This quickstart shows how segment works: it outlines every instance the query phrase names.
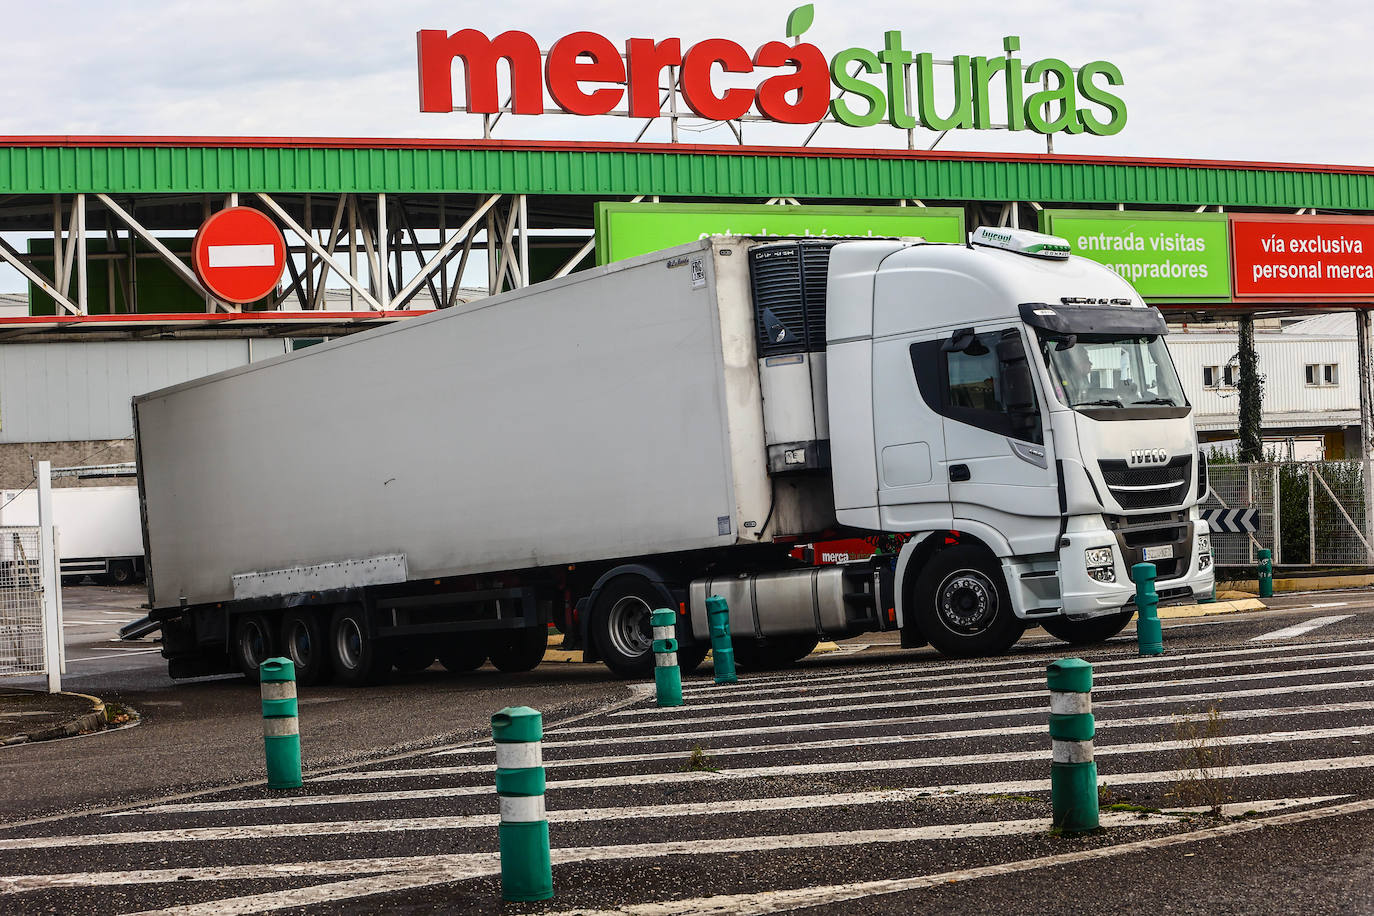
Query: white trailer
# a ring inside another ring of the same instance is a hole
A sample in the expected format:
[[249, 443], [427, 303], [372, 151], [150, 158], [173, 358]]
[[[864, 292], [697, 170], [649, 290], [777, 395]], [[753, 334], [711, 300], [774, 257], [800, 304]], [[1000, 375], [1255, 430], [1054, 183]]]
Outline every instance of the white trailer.
[[[538, 664], [550, 621], [587, 654], [626, 676], [652, 671], [650, 609], [677, 609], [682, 659], [689, 667], [705, 653], [704, 596], [726, 595], [741, 664], [781, 664], [806, 654], [820, 637], [899, 628], [905, 643], [962, 655], [1004, 651], [1031, 620], [1049, 621], [1072, 640], [1119, 630], [1129, 616], [1128, 564], [1152, 547], [1166, 599], [1211, 588], [1210, 552], [1195, 509], [1201, 471], [1190, 415], [1162, 342], [1163, 319], [1110, 270], [1046, 247], [1046, 236], [981, 230], [967, 247], [906, 240], [763, 240], [719, 237], [569, 276], [134, 398], [152, 619], [161, 623], [170, 672], [177, 677], [238, 668], [251, 675], [267, 653], [290, 653], [302, 680], [370, 681], [391, 666], [473, 668], [487, 659], [506, 671]], [[841, 567], [805, 568], [787, 555], [798, 540], [883, 532], [903, 536], [901, 553]], [[1085, 379], [1069, 378], [1071, 360], [1087, 363]]]
[[[126, 486], [65, 487], [52, 490], [55, 523], [58, 529], [58, 550], [61, 560], [61, 575], [70, 581], [88, 575], [112, 584], [126, 584], [141, 579], [144, 574], [144, 557], [138, 488]], [[37, 526], [38, 511], [36, 490], [0, 491], [0, 526]]]

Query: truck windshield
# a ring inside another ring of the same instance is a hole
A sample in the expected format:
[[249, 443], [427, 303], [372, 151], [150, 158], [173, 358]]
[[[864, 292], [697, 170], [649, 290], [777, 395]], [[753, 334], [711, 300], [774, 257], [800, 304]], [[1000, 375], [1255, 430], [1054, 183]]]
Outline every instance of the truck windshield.
[[1054, 382], [1055, 394], [1070, 408], [1178, 407], [1187, 402], [1162, 336], [1080, 335], [1063, 338], [1041, 337], [1041, 348]]

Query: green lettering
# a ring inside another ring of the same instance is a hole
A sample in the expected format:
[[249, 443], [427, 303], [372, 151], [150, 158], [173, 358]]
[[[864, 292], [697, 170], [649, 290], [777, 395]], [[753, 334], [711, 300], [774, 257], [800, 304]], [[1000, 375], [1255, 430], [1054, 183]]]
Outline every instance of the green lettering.
[[973, 75], [972, 80], [973, 97], [972, 102], [973, 126], [977, 129], [990, 129], [992, 124], [992, 108], [990, 100], [990, 83], [995, 75], [1007, 69], [1007, 61], [1003, 58], [995, 58], [989, 59], [981, 56], [972, 58]]
[[1025, 118], [1032, 130], [1044, 134], [1050, 134], [1062, 131], [1073, 134], [1080, 133], [1085, 129], [1078, 120], [1072, 68], [1062, 60], [1049, 58], [1034, 62], [1026, 71], [1025, 84], [1037, 84], [1045, 77], [1051, 75], [1057, 78], [1058, 84], [1030, 94], [1024, 106]]
[[1005, 80], [1008, 126], [1011, 131], [1025, 130], [1021, 76], [1022, 68], [1021, 61], [1012, 55], [1020, 48], [1019, 36], [1006, 36], [1003, 41], [1006, 55], [1004, 76]]
[[889, 121], [892, 126], [905, 129], [915, 127], [916, 121], [907, 108], [907, 83], [905, 67], [914, 60], [911, 53], [902, 48], [901, 31], [891, 30], [885, 33], [885, 49], [877, 55], [886, 68]]
[[1110, 115], [1106, 122], [1101, 121], [1087, 108], [1078, 109], [1077, 114], [1085, 130], [1092, 135], [1101, 136], [1113, 135], [1120, 132], [1126, 124], [1127, 114], [1125, 102], [1118, 96], [1098, 87], [1092, 81], [1095, 76], [1102, 75], [1107, 85], [1120, 86], [1124, 84], [1121, 72], [1115, 65], [1105, 61], [1093, 61], [1080, 68], [1077, 82], [1079, 95], [1085, 100], [1103, 106]]
[[918, 106], [919, 119], [926, 128], [934, 130], [945, 130], [972, 127], [972, 114], [971, 95], [972, 85], [970, 59], [968, 55], [957, 55], [953, 62], [953, 83], [955, 102], [950, 114], [946, 117], [939, 116], [935, 110], [935, 90], [933, 54], [927, 52], [917, 55], [916, 62]]
[[[878, 55], [865, 48], [851, 48], [837, 54], [831, 61], [830, 70], [832, 80], [842, 94], [831, 101], [831, 110], [836, 120], [846, 125], [856, 127], [867, 127], [879, 123], [883, 118], [887, 104], [882, 89], [861, 78], [858, 73], [878, 74], [883, 71]], [[843, 93], [852, 93], [861, 97], [868, 103], [868, 110], [862, 114], [855, 113], [843, 99]], [[851, 74], [850, 64], [857, 62], [861, 68]]]

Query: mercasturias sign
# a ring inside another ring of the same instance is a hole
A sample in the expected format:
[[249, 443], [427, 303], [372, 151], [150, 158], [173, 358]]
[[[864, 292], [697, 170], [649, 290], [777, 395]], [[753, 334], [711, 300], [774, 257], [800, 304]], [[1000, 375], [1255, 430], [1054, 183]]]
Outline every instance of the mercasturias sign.
[[[721, 38], [704, 39], [683, 50], [680, 38], [629, 38], [622, 53], [609, 39], [595, 32], [577, 31], [560, 38], [544, 54], [529, 33], [512, 29], [490, 38], [474, 28], [453, 32], [425, 29], [417, 33], [420, 111], [454, 112], [453, 63], [463, 62], [466, 112], [494, 114], [501, 110], [497, 64], [503, 61], [510, 67], [510, 112], [522, 115], [544, 114], [544, 84], [560, 111], [589, 116], [612, 114], [620, 104], [631, 119], [663, 117], [660, 81], [665, 68], [680, 70], [678, 86], [685, 104], [696, 116], [715, 121], [736, 120], [754, 109], [766, 119], [787, 124], [812, 124], [831, 118], [847, 126], [864, 127], [884, 122], [896, 128], [1029, 130], [1040, 133], [1111, 135], [1121, 131], [1127, 120], [1126, 102], [1110, 90], [1125, 84], [1118, 67], [1102, 59], [1075, 67], [1055, 57], [1022, 63], [1018, 36], [1003, 38], [1003, 53], [993, 56], [955, 55], [952, 60], [952, 94], [938, 89], [933, 53], [907, 51], [900, 30], [886, 31], [881, 49], [847, 48], [828, 58], [815, 43], [768, 41], [751, 54], [737, 42]], [[716, 88], [715, 69], [731, 74], [768, 73], [755, 87]], [[812, 16], [810, 5], [795, 9], [787, 21], [787, 37], [798, 39], [809, 28]], [[1006, 124], [994, 124], [994, 111], [1005, 114]]]

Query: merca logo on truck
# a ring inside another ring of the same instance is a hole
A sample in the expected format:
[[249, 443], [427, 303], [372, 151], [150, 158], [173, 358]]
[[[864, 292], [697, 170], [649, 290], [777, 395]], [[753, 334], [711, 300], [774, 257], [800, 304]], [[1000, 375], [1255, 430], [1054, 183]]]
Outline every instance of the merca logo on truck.
[[[557, 40], [543, 56], [536, 40], [527, 31], [509, 30], [490, 38], [478, 30], [421, 30], [417, 33], [420, 111], [454, 112], [453, 63], [463, 63], [466, 112], [494, 114], [501, 110], [498, 65], [504, 61], [510, 71], [510, 112], [521, 115], [544, 114], [544, 87], [562, 112], [590, 116], [616, 113], [649, 120], [664, 115], [659, 83], [666, 68], [678, 69], [681, 97], [694, 115], [714, 121], [736, 120], [754, 109], [765, 119], [787, 124], [813, 124], [830, 118], [849, 127], [865, 127], [884, 122], [896, 128], [1029, 130], [1040, 133], [1112, 135], [1122, 131], [1128, 117], [1124, 100], [1109, 90], [1125, 84], [1119, 67], [1102, 59], [1074, 67], [1059, 58], [1043, 58], [1025, 65], [1018, 56], [1020, 38], [1005, 36], [1002, 53], [992, 56], [955, 55], [949, 63], [953, 78], [935, 76], [937, 61], [932, 53], [906, 50], [901, 30], [888, 30], [879, 51], [854, 46], [827, 57], [817, 45], [799, 41], [812, 22], [812, 6], [795, 9], [787, 20], [787, 35], [798, 42], [767, 41], [751, 54], [737, 42], [721, 38], [702, 39], [684, 50], [680, 38], [629, 38], [622, 53], [606, 36], [579, 30]], [[771, 73], [753, 87], [716, 88], [715, 68], [727, 74]], [[994, 111], [1005, 114], [1006, 124], [994, 124]]]

